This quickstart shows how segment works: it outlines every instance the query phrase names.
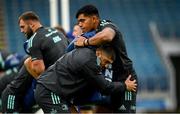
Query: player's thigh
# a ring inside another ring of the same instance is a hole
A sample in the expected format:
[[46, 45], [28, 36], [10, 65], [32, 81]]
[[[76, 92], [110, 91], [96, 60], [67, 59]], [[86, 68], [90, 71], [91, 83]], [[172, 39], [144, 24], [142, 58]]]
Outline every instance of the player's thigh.
[[9, 83], [13, 80], [15, 75], [17, 74], [15, 73], [11, 73], [13, 74], [6, 75], [6, 74], [1, 77], [0, 80], [0, 95], [1, 95], [3, 91]]
[[47, 89], [42, 85], [41, 84], [37, 84], [36, 87], [35, 95], [35, 99], [37, 103], [42, 109], [44, 113], [70, 113], [69, 104], [59, 96]]
[[14, 93], [10, 88], [6, 87], [2, 93], [1, 100], [2, 98], [2, 112], [9, 112], [7, 113], [16, 112], [20, 112], [21, 111], [22, 101], [21, 103], [22, 99], [21, 101], [22, 96], [19, 95]]

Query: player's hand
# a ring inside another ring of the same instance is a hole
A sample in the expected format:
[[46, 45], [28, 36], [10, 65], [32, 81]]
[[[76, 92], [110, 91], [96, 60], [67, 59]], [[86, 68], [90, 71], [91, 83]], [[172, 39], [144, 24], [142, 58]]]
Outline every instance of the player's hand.
[[76, 41], [74, 42], [75, 46], [82, 47], [84, 46], [84, 42], [86, 39], [86, 38], [82, 36], [78, 36]]
[[126, 86], [126, 88], [127, 90], [136, 92], [137, 86], [136, 80], [131, 81], [130, 78], [131, 80], [131, 75], [129, 75], [125, 82]]

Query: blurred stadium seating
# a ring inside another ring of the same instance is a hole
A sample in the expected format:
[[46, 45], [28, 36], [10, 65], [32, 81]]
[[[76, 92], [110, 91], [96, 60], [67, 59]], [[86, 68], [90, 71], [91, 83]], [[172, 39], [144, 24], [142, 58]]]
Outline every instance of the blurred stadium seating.
[[[78, 9], [83, 5], [88, 4], [93, 4], [97, 6], [99, 10], [102, 19], [110, 19], [118, 25], [120, 30], [123, 34], [129, 56], [130, 56], [134, 63], [135, 68], [139, 78], [139, 93], [148, 92], [156, 92], [164, 94], [169, 94], [170, 90], [170, 86], [169, 77], [167, 70], [157, 50], [153, 41], [152, 36], [149, 29], [149, 24], [151, 21], [156, 22], [161, 35], [166, 38], [180, 38], [180, 30], [179, 32], [180, 24], [180, 17], [179, 13], [180, 9], [180, 0], [110, 0], [106, 1], [102, 0], [70, 0], [70, 15], [71, 29], [76, 22], [75, 14]], [[8, 48], [12, 51], [16, 51], [20, 53], [25, 53], [22, 49], [22, 42], [25, 40], [19, 30], [17, 21], [20, 14], [25, 11], [30, 10], [37, 12], [44, 25], [48, 26], [50, 25], [49, 10], [49, 0], [3, 0], [3, 6], [5, 26]], [[162, 106], [162, 100], [155, 100], [154, 104], [160, 104], [159, 110], [165, 108], [164, 103]], [[143, 104], [143, 102], [140, 98], [139, 103], [140, 108]], [[152, 107], [144, 105], [144, 107], [152, 108], [157, 105], [151, 105]], [[2, 15], [1, 12], [1, 7], [0, 10], [0, 15]], [[146, 100], [144, 103], [148, 104]]]
[[3, 14], [4, 16], [4, 14], [2, 6], [2, 2], [0, 0], [0, 5], [1, 3], [0, 8], [0, 48], [2, 48], [6, 47], [5, 33], [4, 27], [5, 25], [3, 16], [4, 18]]

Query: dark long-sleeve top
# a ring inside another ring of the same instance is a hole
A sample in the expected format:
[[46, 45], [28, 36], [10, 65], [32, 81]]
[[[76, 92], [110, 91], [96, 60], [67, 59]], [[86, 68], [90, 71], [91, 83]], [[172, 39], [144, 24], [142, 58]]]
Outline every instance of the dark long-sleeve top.
[[39, 78], [37, 82], [45, 86], [46, 88], [67, 99], [72, 99], [76, 97], [77, 96], [83, 96], [87, 92], [93, 90], [97, 90], [106, 95], [108, 95], [124, 91], [126, 87], [124, 83], [120, 82], [111, 82], [107, 81], [100, 71], [100, 68], [98, 59], [95, 53], [95, 50], [87, 48], [78, 48], [66, 54], [59, 59], [58, 60], [55, 64], [49, 67]]

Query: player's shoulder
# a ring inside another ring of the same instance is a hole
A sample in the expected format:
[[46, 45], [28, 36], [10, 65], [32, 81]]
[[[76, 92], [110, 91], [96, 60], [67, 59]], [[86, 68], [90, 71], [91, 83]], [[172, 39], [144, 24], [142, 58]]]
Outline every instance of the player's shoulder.
[[77, 50], [79, 53], [79, 55], [87, 55], [85, 56], [90, 55], [94, 55], [95, 53], [95, 48], [93, 49], [94, 48], [84, 47], [82, 48], [77, 48]]
[[95, 49], [88, 48], [84, 47], [85, 48], [79, 48], [75, 49], [75, 53], [74, 54], [79, 61], [83, 61], [86, 62], [92, 60], [94, 57], [95, 59], [96, 54], [95, 56]]
[[113, 23], [109, 20], [101, 20], [100, 22], [100, 26], [103, 26]]
[[43, 29], [45, 28], [41, 27], [39, 28], [38, 28], [34, 34], [28, 39], [28, 42], [33, 42], [35, 40], [39, 40], [42, 36], [44, 30]]
[[[53, 31], [54, 33], [55, 30], [53, 28], [49, 27], [42, 27], [37, 30], [37, 35], [41, 36], [39, 35], [45, 35], [47, 37], [51, 35]], [[51, 34], [50, 35], [50, 33], [51, 33]]]
[[112, 29], [117, 30], [118, 28], [112, 21], [108, 20], [101, 20], [100, 23], [98, 30], [101, 30], [99, 31], [103, 30], [103, 29], [108, 27]]
[[101, 20], [100, 22], [100, 26], [103, 27], [104, 26], [111, 25], [116, 26], [115, 23], [111, 22], [113, 21], [107, 20]]
[[58, 32], [56, 30], [50, 27], [40, 27], [31, 38], [32, 39], [38, 41], [42, 42], [40, 41], [43, 40], [47, 40], [44, 38], [48, 37], [47, 38], [51, 36], [52, 34]]

